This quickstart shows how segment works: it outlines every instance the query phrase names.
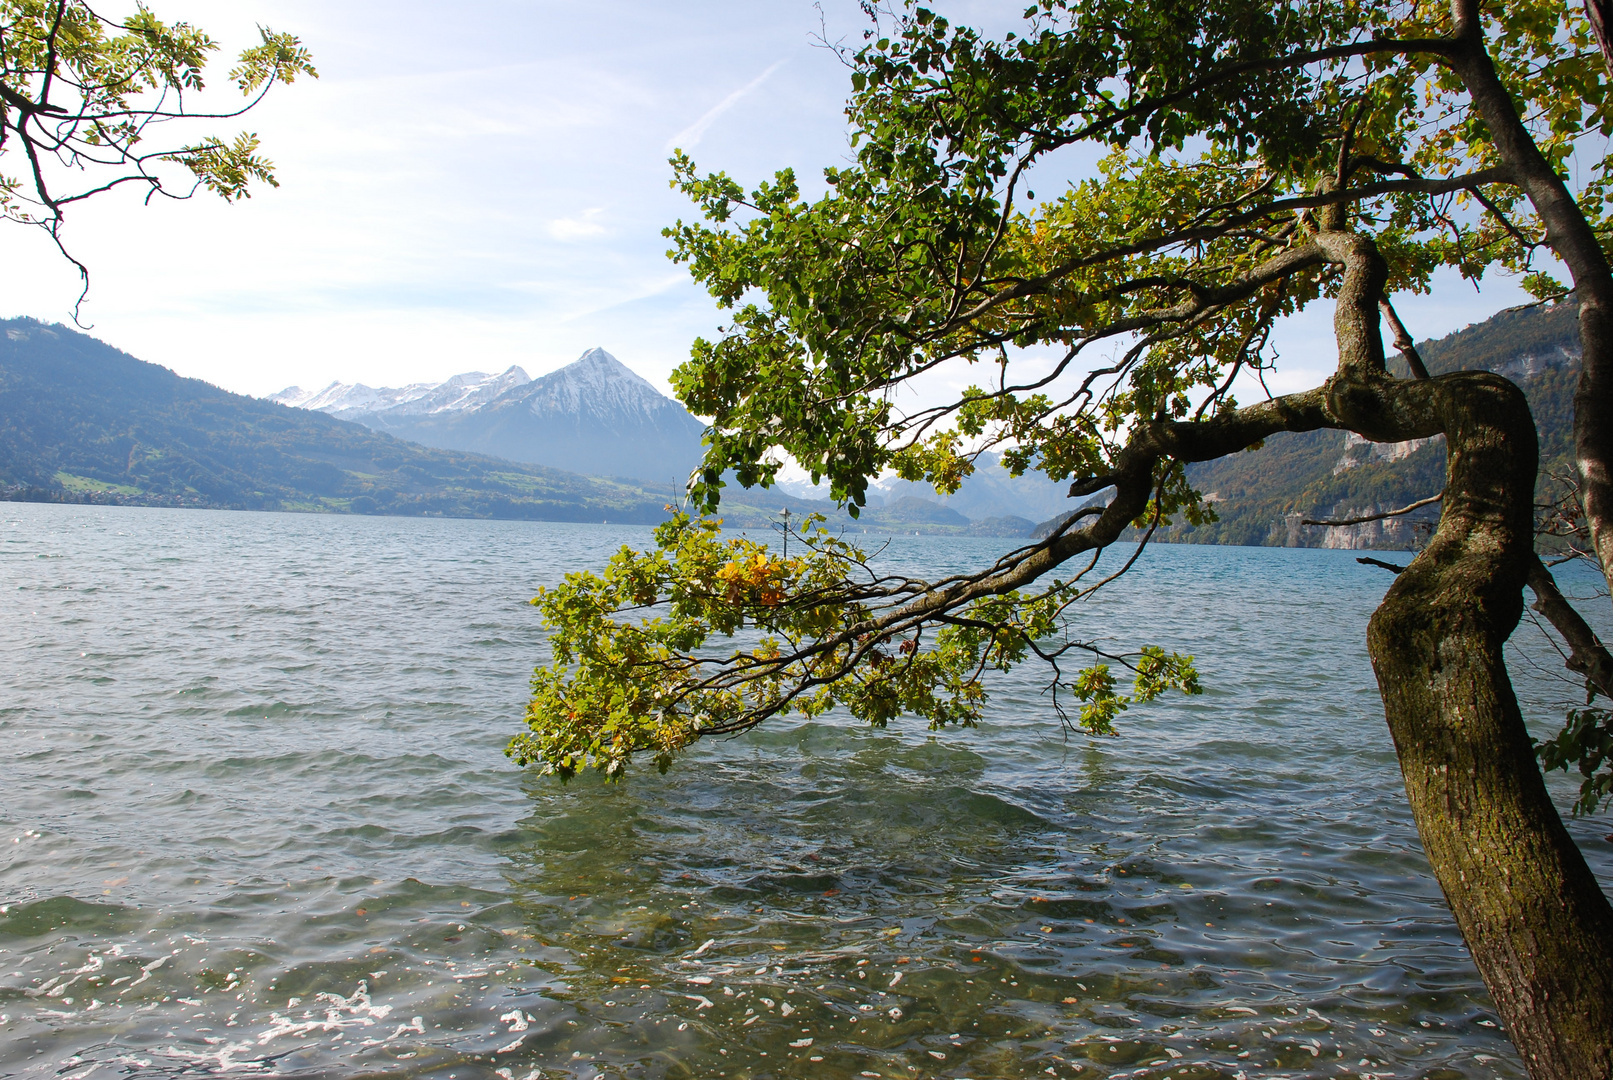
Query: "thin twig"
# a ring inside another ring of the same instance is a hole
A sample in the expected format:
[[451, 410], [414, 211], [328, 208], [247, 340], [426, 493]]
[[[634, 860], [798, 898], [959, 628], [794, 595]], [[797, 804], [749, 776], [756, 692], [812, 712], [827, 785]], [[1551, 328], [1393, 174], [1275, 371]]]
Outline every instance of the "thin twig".
[[1444, 491], [1399, 509], [1357, 517], [1337, 520], [1302, 519], [1301, 524], [1306, 525], [1336, 527], [1354, 525], [1406, 514], [1442, 500]]

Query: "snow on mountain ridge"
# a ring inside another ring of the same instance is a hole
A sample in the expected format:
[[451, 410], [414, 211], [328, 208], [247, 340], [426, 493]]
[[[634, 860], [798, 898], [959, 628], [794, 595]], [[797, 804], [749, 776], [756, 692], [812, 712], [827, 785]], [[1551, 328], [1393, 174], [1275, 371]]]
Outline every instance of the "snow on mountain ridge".
[[470, 372], [439, 383], [381, 390], [337, 383], [314, 394], [292, 387], [274, 397], [280, 403], [314, 409], [428, 446], [480, 453], [592, 475], [624, 477], [680, 489], [701, 459], [703, 423], [603, 349], [595, 348], [565, 367], [531, 381], [521, 369], [513, 367], [499, 377]]
[[289, 387], [267, 399], [293, 407], [321, 411], [343, 418], [352, 418], [359, 414], [376, 414], [392, 412], [404, 415], [417, 415], [477, 408], [508, 390], [532, 381], [520, 366], [512, 366], [497, 376], [480, 372], [461, 373], [439, 383], [416, 383], [398, 388], [374, 388], [361, 384], [344, 384], [337, 380], [318, 392], [303, 391], [300, 387]]
[[293, 385], [268, 399], [293, 407], [312, 409], [352, 420], [361, 414], [384, 420], [386, 416], [417, 416], [449, 411], [476, 410], [497, 400], [500, 408], [523, 402], [536, 415], [577, 415], [586, 412], [598, 417], [638, 416], [653, 420], [678, 405], [601, 347], [587, 350], [577, 361], [533, 380], [517, 365], [496, 376], [480, 372], [463, 373], [438, 383], [417, 383], [397, 388], [373, 388], [363, 384], [347, 384], [337, 381], [314, 393]]
[[520, 366], [512, 366], [500, 375], [491, 375], [475, 372], [453, 376], [421, 397], [400, 403], [388, 412], [395, 414], [432, 414], [449, 411], [473, 410], [495, 399], [507, 391], [533, 381]]

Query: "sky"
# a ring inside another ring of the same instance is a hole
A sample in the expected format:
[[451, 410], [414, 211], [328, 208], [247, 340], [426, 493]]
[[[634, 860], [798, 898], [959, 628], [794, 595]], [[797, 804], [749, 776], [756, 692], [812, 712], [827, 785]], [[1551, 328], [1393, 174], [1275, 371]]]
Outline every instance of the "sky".
[[[695, 339], [723, 323], [708, 296], [668, 259], [661, 229], [694, 211], [669, 185], [669, 151], [680, 146], [706, 171], [724, 170], [748, 186], [792, 166], [811, 192], [823, 168], [849, 159], [843, 107], [848, 71], [822, 40], [857, 42], [866, 23], [854, 0], [592, 0], [588, 2], [462, 0], [452, 5], [361, 0], [152, 0], [157, 15], [203, 26], [231, 53], [256, 39], [256, 24], [298, 34], [312, 51], [321, 78], [279, 88], [249, 117], [207, 127], [206, 133], [256, 132], [282, 183], [229, 206], [213, 196], [143, 206], [130, 191], [76, 206], [64, 236], [94, 277], [80, 317], [94, 335], [134, 355], [237, 392], [264, 396], [292, 385], [318, 389], [335, 380], [390, 386], [518, 365], [539, 376], [600, 345], [661, 388]], [[0, 271], [0, 315], [70, 323], [78, 279], [41, 234], [12, 225]], [[1522, 297], [1508, 282], [1487, 283], [1483, 293], [1449, 280], [1431, 297], [1396, 301], [1415, 337], [1437, 336], [1481, 319]], [[1275, 393], [1316, 384], [1335, 364], [1328, 313], [1318, 308], [1279, 335], [1286, 362]], [[1004, 22], [1022, 4], [963, 0], [937, 5], [957, 21]], [[209, 96], [232, 100], [221, 63]]]

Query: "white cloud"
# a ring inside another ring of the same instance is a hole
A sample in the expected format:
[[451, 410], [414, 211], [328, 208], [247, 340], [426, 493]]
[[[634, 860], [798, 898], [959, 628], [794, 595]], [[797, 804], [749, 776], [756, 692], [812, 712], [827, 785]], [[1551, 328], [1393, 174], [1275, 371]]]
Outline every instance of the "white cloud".
[[600, 235], [606, 232], [606, 228], [598, 219], [604, 212], [604, 207], [592, 207], [570, 217], [556, 219], [550, 222], [549, 232], [554, 238], [564, 241], [570, 241]]
[[787, 61], [782, 59], [775, 62], [761, 74], [739, 89], [732, 92], [704, 114], [693, 124], [676, 134], [665, 144], [664, 151], [669, 152], [675, 149], [691, 149], [700, 142], [705, 133], [718, 118], [741, 100], [761, 86], [766, 80]]
[[605, 302], [561, 316], [556, 321], [563, 324], [575, 322], [611, 312], [631, 304], [661, 296], [681, 285], [689, 285], [690, 279], [686, 273], [674, 273], [648, 283], [633, 293], [623, 295], [619, 292], [612, 292]]
[[[741, 83], [774, 121], [760, 127], [716, 123], [701, 144], [704, 165], [750, 179], [787, 165], [806, 171], [843, 153], [844, 73], [833, 56], [811, 44], [820, 16], [812, 1], [696, 0], [688, 6], [629, 0], [594, 6], [539, 0], [510, 9], [494, 0], [467, 0], [457, 19], [444, 24], [422, 0], [325, 4], [308, 0], [160, 0], [163, 17], [193, 20], [232, 47], [256, 38], [255, 21], [301, 33], [314, 52], [322, 77], [277, 90], [249, 120], [276, 164], [282, 186], [228, 207], [215, 199], [148, 206], [116, 194], [81, 206], [68, 223], [68, 241], [93, 272], [93, 288], [82, 315], [96, 335], [139, 357], [240, 392], [269, 393], [292, 383], [320, 387], [335, 379], [388, 386], [443, 378], [465, 368], [519, 365], [536, 374], [571, 361], [585, 348], [601, 344], [658, 383], [722, 320], [708, 296], [667, 260], [662, 228], [690, 212], [686, 199], [668, 187], [665, 136]], [[79, 291], [76, 276], [43, 236], [13, 226], [0, 275], [0, 315], [66, 320]], [[848, 25], [861, 19], [854, 0], [823, 0]]]
[[[289, 384], [323, 386], [336, 379], [382, 385], [439, 380], [464, 369], [550, 371], [598, 344], [658, 383], [727, 317], [681, 267], [668, 264], [663, 226], [699, 215], [668, 183], [665, 141], [698, 148], [701, 170], [723, 171], [747, 186], [785, 166], [795, 169], [809, 198], [821, 190], [821, 166], [844, 161], [846, 72], [835, 52], [813, 45], [826, 22], [830, 40], [860, 30], [866, 20], [856, 0], [613, 0], [591, 5], [558, 0], [461, 0], [451, 20], [424, 0], [152, 0], [164, 19], [194, 21], [232, 48], [257, 40], [256, 22], [304, 35], [323, 77], [280, 89], [238, 126], [260, 133], [283, 186], [230, 206], [214, 198], [150, 205], [119, 192], [81, 204], [68, 219], [67, 242], [92, 270], [93, 287], [82, 314], [96, 335], [139, 357], [240, 392], [271, 393]], [[0, 262], [0, 315], [67, 320], [79, 290], [77, 275], [38, 230], [0, 227], [8, 256]], [[1487, 282], [1484, 296], [1443, 280], [1435, 297], [1407, 297], [1399, 309], [1417, 337], [1435, 336], [1489, 314], [1513, 295]], [[1308, 385], [1331, 365], [1331, 335], [1321, 308], [1316, 319], [1283, 340], [1286, 361]], [[1088, 174], [1087, 160], [1069, 156], [1051, 164], [1036, 190]], [[219, 105], [233, 100], [224, 59], [213, 81]], [[954, 378], [978, 382], [990, 371], [959, 371]]]

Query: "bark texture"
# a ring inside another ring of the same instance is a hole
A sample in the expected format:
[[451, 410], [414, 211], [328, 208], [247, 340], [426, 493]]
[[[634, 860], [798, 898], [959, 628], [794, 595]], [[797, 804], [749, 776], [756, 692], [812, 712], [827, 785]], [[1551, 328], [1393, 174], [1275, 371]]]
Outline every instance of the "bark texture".
[[1533, 559], [1530, 503], [1536, 458], [1533, 423], [1520, 391], [1494, 375], [1464, 373], [1384, 393], [1387, 411], [1440, 424], [1446, 432], [1449, 448], [1448, 487], [1441, 524], [1430, 545], [1396, 580], [1369, 626], [1369, 647], [1410, 800], [1426, 853], [1510, 1035], [1536, 1080], [1603, 1080], [1613, 1073], [1613, 912], [1550, 800], [1504, 665], [1503, 646], [1522, 613], [1521, 590]]
[[1368, 627], [1368, 644], [1411, 805], [1428, 858], [1510, 1035], [1536, 1080], [1604, 1080], [1613, 1074], [1613, 910], [1549, 798], [1504, 664], [1503, 647], [1522, 615], [1522, 589], [1537, 561], [1533, 549], [1532, 498], [1538, 458], [1534, 421], [1521, 391], [1503, 377], [1486, 372], [1461, 372], [1428, 380], [1400, 381], [1385, 375], [1377, 302], [1385, 278], [1382, 257], [1365, 238], [1323, 233], [1317, 240], [1346, 268], [1335, 313], [1340, 372], [1326, 386], [1327, 410], [1342, 425], [1376, 441], [1400, 441], [1444, 432], [1448, 447], [1447, 483], [1440, 525], [1427, 548], [1397, 577]]

